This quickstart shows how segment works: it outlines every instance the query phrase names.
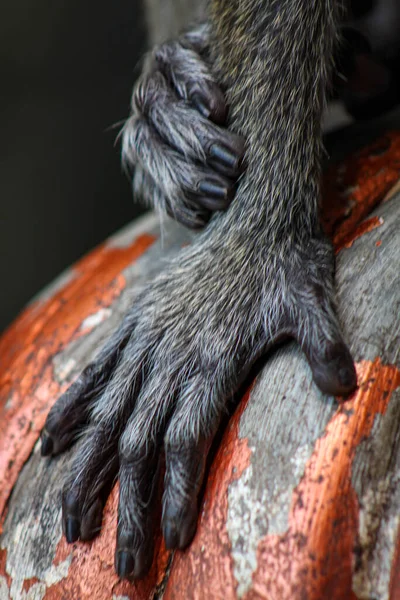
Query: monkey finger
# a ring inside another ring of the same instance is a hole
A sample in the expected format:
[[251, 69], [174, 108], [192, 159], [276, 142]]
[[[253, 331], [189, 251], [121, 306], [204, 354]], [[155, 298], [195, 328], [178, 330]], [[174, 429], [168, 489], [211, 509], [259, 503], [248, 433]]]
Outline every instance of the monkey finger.
[[[120, 480], [120, 498], [118, 514], [117, 547], [115, 558], [115, 569], [120, 578], [135, 579], [143, 577], [150, 569], [154, 555], [155, 508], [156, 492], [159, 479], [159, 460], [158, 447], [149, 441], [142, 447], [129, 443], [129, 449], [123, 446], [125, 441], [121, 440], [119, 482]], [[132, 435], [128, 430], [128, 436]]]
[[62, 519], [63, 531], [68, 543], [72, 543], [80, 539], [86, 541], [92, 539], [100, 532], [104, 505], [110, 492], [118, 471], [118, 455], [117, 451], [118, 437], [114, 428], [94, 428], [85, 438], [73, 462], [69, 476], [63, 488], [62, 501]]
[[[183, 549], [191, 542], [197, 527], [199, 499], [199, 494], [203, 481], [208, 451], [220, 422], [220, 418], [225, 406], [226, 397], [230, 395], [239, 380], [240, 365], [225, 364], [223, 371], [214, 372], [212, 376], [207, 376], [201, 368], [182, 386], [174, 411], [168, 425], [164, 440], [166, 467], [162, 505], [162, 529], [167, 549]], [[226, 368], [230, 371], [237, 373], [238, 380], [229, 379], [229, 394], [226, 389], [228, 379], [224, 373]]]
[[[133, 186], [134, 196], [141, 199], [145, 203], [150, 206], [155, 206], [161, 213], [165, 213], [178, 222], [189, 229], [196, 230], [203, 228], [208, 222], [211, 216], [211, 212], [202, 208], [202, 198], [194, 197], [192, 202], [188, 203], [185, 197], [175, 197], [173, 202], [169, 200], [155, 184], [151, 177], [139, 166], [135, 170], [133, 181]], [[211, 204], [212, 209], [214, 205]]]
[[[127, 122], [123, 139], [123, 156], [126, 163], [134, 165], [138, 164], [153, 180], [155, 185], [170, 202], [173, 209], [176, 203], [190, 205], [196, 202], [196, 197], [207, 197], [210, 202], [206, 208], [214, 210], [221, 210], [228, 207], [234, 194], [234, 186], [231, 180], [213, 171], [206, 165], [187, 160], [163, 141], [152, 129], [143, 118], [132, 116]], [[202, 204], [200, 200], [197, 204]]]
[[88, 365], [77, 379], [57, 401], [51, 409], [47, 417], [44, 429], [41, 436], [41, 452], [42, 456], [54, 455], [62, 452], [72, 444], [81, 432], [84, 426], [88, 423], [90, 412], [110, 378], [117, 363], [119, 355], [125, 346], [130, 336], [134, 326], [134, 316], [128, 312], [121, 325], [110, 338], [108, 342], [100, 352], [93, 362]]
[[[166, 471], [164, 483], [162, 526], [165, 543], [168, 549], [184, 549], [192, 540], [197, 527], [198, 513], [198, 496], [203, 479], [208, 450], [211, 443], [202, 438], [198, 440], [183, 437], [177, 441], [168, 440], [168, 432], [165, 443], [166, 461]], [[181, 434], [178, 423], [179, 419], [173, 419], [169, 428], [173, 433], [175, 438]]]
[[355, 390], [357, 386], [357, 378], [353, 360], [349, 350], [342, 340], [324, 343], [322, 347], [305, 344], [303, 349], [308, 359], [313, 375], [313, 379], [321, 391], [326, 394], [342, 397], [347, 396]]
[[119, 471], [120, 491], [118, 515], [118, 528], [115, 564], [118, 575], [122, 578], [134, 579], [143, 577], [151, 567], [154, 549], [155, 511], [159, 478], [159, 460], [162, 438], [166, 422], [174, 403], [178, 383], [175, 370], [166, 371], [160, 366], [165, 353], [160, 353], [161, 345], [157, 350], [157, 367], [154, 363], [150, 376], [140, 394], [119, 442], [119, 453], [120, 467]]
[[157, 132], [161, 139], [184, 156], [186, 160], [190, 159], [204, 163], [208, 162], [216, 171], [228, 177], [235, 178], [241, 173], [245, 144], [242, 138], [226, 129], [220, 127], [205, 118], [183, 101], [178, 99], [173, 91], [171, 91], [162, 73], [156, 72], [141, 80], [134, 95], [135, 107], [138, 112], [144, 116], [149, 126]]
[[228, 110], [224, 94], [215, 79], [205, 60], [193, 49], [184, 45], [179, 41], [173, 41], [162, 45], [154, 51], [153, 56], [155, 64], [171, 83], [180, 98], [192, 103], [203, 116], [219, 124], [225, 124]]

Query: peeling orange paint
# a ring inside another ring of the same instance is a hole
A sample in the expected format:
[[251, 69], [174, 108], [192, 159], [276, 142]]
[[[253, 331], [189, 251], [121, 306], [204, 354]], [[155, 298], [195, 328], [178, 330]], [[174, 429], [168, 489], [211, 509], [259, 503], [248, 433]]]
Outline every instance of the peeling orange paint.
[[[250, 591], [244, 596], [244, 600], [323, 600], [357, 600], [351, 589], [353, 553], [358, 531], [358, 506], [357, 497], [351, 485], [351, 469], [358, 445], [370, 435], [376, 415], [385, 413], [393, 391], [400, 386], [400, 371], [392, 366], [384, 366], [377, 358], [373, 363], [364, 361], [357, 365], [359, 388], [352, 398], [340, 406], [326, 428], [324, 435], [317, 441], [314, 451], [306, 466], [303, 478], [293, 493], [287, 533], [280, 535], [268, 535], [260, 541], [257, 552], [257, 568], [253, 575], [253, 583]], [[176, 554], [164, 600], [235, 600], [237, 583], [234, 577], [230, 543], [226, 528], [229, 484], [240, 477], [250, 462], [251, 453], [245, 439], [237, 439], [241, 413], [237, 413], [214, 461], [210, 478], [208, 482], [204, 507], [195, 539], [187, 552]]]
[[[323, 598], [354, 600], [351, 588], [353, 546], [357, 530], [358, 509], [356, 496], [351, 487], [350, 471], [356, 448], [364, 435], [369, 435], [375, 414], [385, 411], [391, 397], [386, 388], [393, 381], [391, 391], [400, 384], [399, 373], [394, 367], [383, 367], [378, 360], [373, 363], [358, 364], [359, 389], [353, 400], [342, 405], [329, 425], [325, 436], [319, 442], [311, 460], [317, 462], [308, 464], [303, 481], [294, 493], [289, 532], [283, 536], [269, 536], [261, 542], [258, 551], [258, 568], [255, 573], [253, 586], [245, 600], [300, 598], [319, 600]], [[186, 553], [176, 553], [164, 600], [236, 599], [236, 584], [228, 534], [226, 530], [227, 510], [227, 493], [230, 483], [239, 477], [250, 462], [250, 453], [246, 440], [236, 439], [238, 422], [222, 441], [220, 450], [215, 459], [207, 488], [205, 505], [194, 541]], [[358, 237], [380, 225], [380, 220], [376, 217], [361, 222], [384, 197], [400, 177], [400, 132], [389, 134], [370, 147], [347, 160], [345, 164], [333, 166], [325, 176], [323, 214], [327, 232], [332, 236], [337, 250], [354, 242]], [[303, 500], [314, 489], [314, 499], [307, 498], [308, 509], [300, 510]], [[335, 499], [335, 494], [343, 494], [343, 507]], [[337, 450], [338, 454], [333, 461], [327, 453]], [[336, 540], [325, 539], [326, 532], [331, 532]], [[351, 421], [347, 410], [357, 410]], [[341, 433], [349, 437], [340, 445]], [[346, 202], [339, 201], [347, 189]], [[365, 405], [373, 412], [366, 414]], [[323, 502], [320, 494], [324, 489], [325, 493]], [[346, 591], [340, 596], [341, 585]], [[328, 590], [332, 582], [335, 590]], [[328, 594], [320, 592], [324, 587]], [[238, 469], [233, 476], [234, 466]]]
[[116, 519], [118, 504], [118, 483], [113, 490], [106, 504], [103, 520], [101, 535], [90, 543], [77, 543], [72, 546], [67, 544], [64, 537], [61, 538], [57, 548], [54, 564], [58, 564], [66, 559], [72, 553], [72, 560], [67, 577], [47, 589], [43, 600], [58, 600], [62, 598], [85, 600], [111, 600], [113, 594], [125, 596], [131, 600], [146, 600], [151, 598], [153, 590], [161, 581], [165, 572], [169, 555], [161, 541], [161, 536], [157, 537], [155, 556], [152, 568], [145, 580], [133, 584], [119, 581], [114, 569], [114, 557], [116, 534]]
[[353, 553], [358, 533], [358, 503], [356, 494], [351, 485], [351, 471], [357, 448], [362, 441], [370, 435], [376, 416], [385, 414], [394, 390], [400, 386], [400, 371], [393, 366], [384, 366], [378, 357], [374, 362], [364, 361], [357, 365], [359, 388], [350, 400], [341, 405], [327, 426], [324, 434], [317, 442], [313, 453], [306, 466], [302, 480], [293, 493], [289, 517], [289, 527], [286, 533], [280, 536], [270, 535], [261, 540], [258, 547], [257, 568], [253, 576], [253, 587], [244, 600], [278, 599], [283, 600], [295, 600], [305, 598], [309, 600], [339, 600], [356, 598], [351, 590], [352, 580]]
[[380, 218], [375, 216], [368, 219], [364, 221], [359, 225], [349, 234], [342, 238], [340, 245], [335, 247], [336, 253], [340, 252], [344, 248], [350, 248], [354, 244], [355, 240], [361, 237], [365, 234], [379, 227], [383, 224], [383, 220]]
[[[294, 492], [287, 533], [280, 536], [266, 536], [258, 546], [258, 566], [253, 577], [253, 585], [245, 600], [300, 598], [339, 600], [354, 600], [351, 590], [352, 558], [358, 527], [358, 502], [351, 484], [351, 469], [357, 447], [362, 439], [370, 434], [375, 416], [385, 412], [394, 389], [400, 385], [400, 373], [393, 367], [381, 365], [378, 359], [373, 363], [362, 362], [358, 367], [360, 388], [351, 401], [342, 405], [328, 425], [324, 436], [319, 439], [300, 483]], [[4, 520], [7, 500], [14, 484], [38, 437], [49, 408], [67, 385], [60, 385], [54, 377], [52, 359], [72, 341], [88, 333], [91, 328], [80, 329], [86, 317], [111, 304], [125, 286], [122, 270], [145, 251], [155, 241], [152, 236], [142, 235], [128, 248], [119, 249], [103, 246], [91, 253], [74, 267], [72, 280], [48, 300], [31, 305], [0, 339], [0, 359], [4, 375], [0, 381], [0, 407], [3, 415], [0, 421], [0, 526]], [[190, 548], [184, 553], [176, 553], [164, 598], [168, 600], [235, 599], [237, 584], [234, 575], [229, 538], [226, 528], [229, 485], [241, 476], [250, 463], [251, 452], [245, 439], [238, 438], [240, 417], [247, 404], [243, 401], [230, 423], [214, 461], [209, 476], [197, 534]], [[400, 175], [400, 132], [391, 132], [341, 165], [331, 167], [324, 178], [323, 220], [337, 250], [350, 246], [359, 236], [381, 224], [376, 217], [362, 222], [379, 202], [388, 198]], [[164, 576], [169, 555], [159, 538], [152, 570], [145, 582], [134, 584], [119, 581], [113, 567], [118, 491], [114, 489], [106, 505], [102, 534], [90, 544], [77, 543], [72, 548], [61, 538], [57, 549], [55, 565], [73, 553], [67, 578], [48, 588], [45, 600], [69, 598], [109, 600], [113, 594], [126, 596], [131, 600], [148, 600]], [[5, 570], [6, 551], [0, 549], [0, 574], [5, 574], [8, 586], [12, 583]]]
[[235, 591], [237, 584], [233, 571], [233, 560], [230, 554], [231, 547], [226, 527], [228, 504], [228, 489], [230, 484], [239, 478], [250, 463], [251, 451], [247, 444], [247, 440], [238, 438], [239, 423], [250, 395], [249, 391], [240, 404], [229, 424], [216, 455], [208, 477], [204, 500], [196, 534], [191, 546], [184, 552], [176, 553], [163, 600], [206, 600], [236, 598]]
[[4, 519], [6, 502], [24, 463], [28, 458], [44, 424], [48, 410], [67, 385], [61, 386], [54, 377], [52, 359], [72, 341], [81, 335], [80, 326], [86, 317], [102, 308], [110, 305], [125, 287], [125, 280], [121, 273], [129, 264], [140, 256], [154, 241], [154, 236], [142, 235], [127, 248], [113, 248], [103, 245], [78, 262], [73, 271], [73, 279], [46, 301], [39, 301], [27, 308], [0, 339], [0, 359], [2, 375], [0, 382], [0, 406], [2, 413], [0, 424], [0, 528]]
[[324, 176], [323, 193], [322, 216], [326, 231], [333, 239], [335, 247], [342, 246], [343, 242], [380, 202], [382, 202], [396, 185], [400, 177], [400, 132], [393, 131], [380, 138], [373, 144], [348, 158], [344, 163], [330, 166]]

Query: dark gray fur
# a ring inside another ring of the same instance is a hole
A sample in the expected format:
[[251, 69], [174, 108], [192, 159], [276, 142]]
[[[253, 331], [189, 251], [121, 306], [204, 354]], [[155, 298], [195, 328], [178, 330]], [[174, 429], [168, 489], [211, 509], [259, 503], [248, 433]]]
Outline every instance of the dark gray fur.
[[[161, 449], [165, 449], [166, 461], [162, 526], [167, 547], [184, 548], [191, 540], [196, 526], [198, 493], [203, 476], [207, 449], [229, 400], [257, 358], [284, 336], [297, 339], [307, 356], [316, 384], [326, 393], [340, 395], [353, 391], [356, 381], [353, 363], [340, 332], [334, 304], [333, 251], [320, 229], [318, 213], [321, 148], [321, 115], [329, 82], [340, 17], [339, 3], [333, 0], [213, 0], [212, 9], [215, 76], [224, 84], [231, 109], [230, 125], [235, 134], [248, 139], [246, 154], [247, 168], [228, 211], [215, 214], [207, 228], [190, 247], [184, 248], [145, 289], [131, 309], [121, 333], [117, 332], [97, 369], [95, 362], [87, 389], [68, 394], [67, 405], [62, 397], [50, 413], [44, 436], [44, 454], [58, 447], [53, 438], [61, 435], [64, 411], [75, 414], [75, 432], [89, 422], [66, 483], [63, 496], [63, 525], [68, 541], [91, 538], [100, 528], [102, 507], [114, 477], [119, 475], [120, 489], [116, 567], [120, 577], [141, 577], [147, 572], [152, 560], [156, 485]], [[79, 406], [100, 380], [99, 392], [90, 397], [90, 418], [85, 409], [80, 416]], [[102, 366], [111, 352], [116, 367], [103, 371]]]

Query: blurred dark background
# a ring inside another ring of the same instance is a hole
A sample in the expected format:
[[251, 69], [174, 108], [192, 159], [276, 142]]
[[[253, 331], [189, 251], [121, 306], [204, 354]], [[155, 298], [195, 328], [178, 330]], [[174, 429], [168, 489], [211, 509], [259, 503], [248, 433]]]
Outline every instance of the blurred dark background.
[[0, 258], [0, 330], [10, 323], [31, 297], [80, 256], [139, 214], [141, 209], [133, 201], [129, 181], [120, 169], [120, 145], [114, 145], [118, 130], [109, 127], [128, 116], [130, 96], [139, 60], [146, 47], [146, 35], [143, 12], [139, 1], [97, 2], [90, 0], [21, 0], [2, 5], [0, 23]]

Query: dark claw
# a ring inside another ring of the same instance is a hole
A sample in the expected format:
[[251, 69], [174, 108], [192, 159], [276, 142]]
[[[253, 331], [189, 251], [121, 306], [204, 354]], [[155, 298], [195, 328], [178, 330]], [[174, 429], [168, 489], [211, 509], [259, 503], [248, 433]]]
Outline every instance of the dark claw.
[[194, 105], [202, 115], [216, 123], [221, 125], [226, 122], [227, 114], [227, 108], [224, 95], [218, 85], [210, 81], [208, 81], [206, 85], [203, 87], [198, 84], [193, 85], [189, 92], [189, 97], [192, 101]]
[[116, 571], [118, 575], [121, 579], [127, 578], [131, 578], [134, 576], [135, 566], [135, 561], [133, 555], [129, 552], [125, 550], [117, 552], [116, 558]]
[[336, 344], [330, 348], [326, 358], [326, 362], [321, 364], [316, 363], [312, 364], [313, 376], [316, 383], [322, 392], [330, 395], [341, 396], [346, 396], [354, 392], [357, 386], [357, 376], [352, 358], [348, 349], [344, 344]]
[[189, 545], [192, 540], [196, 530], [198, 518], [197, 501], [195, 500], [191, 505], [179, 510], [167, 508], [166, 513], [163, 518], [163, 534], [166, 546], [166, 548], [171, 550], [176, 549], [183, 549]]
[[68, 543], [73, 543], [79, 539], [80, 531], [80, 526], [79, 522], [76, 518], [72, 517], [67, 517], [65, 525], [65, 536]]
[[179, 206], [173, 211], [170, 205], [167, 200], [165, 207], [166, 212], [169, 216], [181, 224], [189, 229], [196, 230], [202, 229], [206, 225], [210, 218], [210, 213], [204, 211], [200, 212], [193, 212], [189, 213], [185, 211], [180, 210]]
[[45, 457], [46, 456], [50, 456], [53, 452], [54, 445], [53, 442], [52, 438], [45, 432], [42, 433], [41, 442], [41, 456]]
[[229, 187], [222, 184], [216, 181], [210, 179], [206, 179], [201, 181], [198, 187], [198, 191], [204, 196], [214, 198], [218, 200], [228, 200], [230, 191]]
[[179, 538], [175, 523], [168, 521], [163, 529], [163, 534], [165, 542], [166, 547], [169, 551], [175, 549], [179, 547]]
[[342, 367], [338, 372], [338, 378], [340, 383], [344, 389], [352, 391], [356, 388], [357, 384], [357, 380], [356, 373], [354, 367], [351, 368], [347, 367]]
[[214, 159], [213, 162], [221, 164], [223, 168], [224, 167], [236, 172], [239, 168], [240, 158], [228, 148], [224, 145], [215, 143], [211, 147], [209, 152], [210, 156]]
[[204, 100], [201, 95], [197, 93], [192, 96], [192, 101], [197, 110], [206, 118], [209, 119], [211, 112], [209, 108]]

